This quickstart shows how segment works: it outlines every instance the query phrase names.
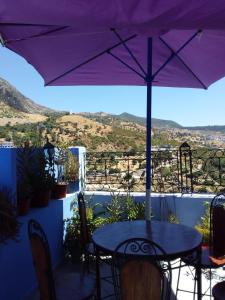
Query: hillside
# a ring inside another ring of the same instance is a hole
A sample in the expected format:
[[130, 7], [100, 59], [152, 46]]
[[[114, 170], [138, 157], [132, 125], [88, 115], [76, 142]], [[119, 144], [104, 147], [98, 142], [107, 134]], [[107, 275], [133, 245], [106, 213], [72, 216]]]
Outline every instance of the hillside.
[[[79, 113], [82, 115], [86, 117], [108, 125], [114, 123], [118, 122], [116, 121], [126, 121], [126, 122], [138, 124], [142, 126], [146, 126], [146, 119], [145, 117], [141, 117], [124, 112], [124, 113], [118, 115], [112, 114], [108, 114], [103, 112], [93, 113], [83, 112], [85, 113]], [[173, 121], [169, 120], [164, 120], [160, 119], [152, 118], [152, 127], [155, 128], [181, 128], [183, 127], [179, 124]]]
[[223, 125], [216, 125], [212, 126], [201, 126], [187, 127], [183, 127], [184, 129], [193, 130], [203, 131], [214, 132], [218, 132], [225, 133], [225, 126]]
[[[145, 150], [146, 138], [146, 118], [133, 115], [125, 112], [118, 115], [101, 112], [95, 113], [91, 113], [87, 112], [70, 114], [66, 112], [58, 112], [42, 106], [27, 98], [6, 81], [0, 78], [0, 142], [10, 141], [17, 145], [21, 145], [26, 141], [30, 141], [34, 145], [42, 146], [46, 141], [46, 137], [53, 143], [57, 145], [63, 144], [85, 146], [88, 151], [127, 151], [131, 149], [140, 150]], [[181, 143], [186, 142], [195, 147], [225, 147], [225, 126], [183, 127], [177, 123], [169, 120], [163, 120], [152, 118], [152, 145], [158, 147], [178, 147]]]
[[30, 99], [26, 97], [21, 93], [13, 86], [8, 82], [0, 77], [0, 103], [2, 103], [10, 108], [15, 112], [16, 111], [27, 113], [36, 114], [42, 114], [54, 112], [54, 110], [40, 105], [36, 103]]

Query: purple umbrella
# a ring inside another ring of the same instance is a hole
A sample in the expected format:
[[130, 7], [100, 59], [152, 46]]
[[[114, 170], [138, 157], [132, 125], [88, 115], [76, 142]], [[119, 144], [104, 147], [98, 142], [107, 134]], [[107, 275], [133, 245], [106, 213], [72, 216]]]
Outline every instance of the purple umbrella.
[[24, 57], [41, 74], [45, 81], [45, 85], [147, 85], [147, 126], [146, 149], [146, 199], [148, 215], [150, 215], [151, 159], [151, 108], [152, 86], [182, 87], [201, 88], [206, 89], [210, 84], [225, 76], [225, 57], [224, 53], [225, 45], [225, 1], [197, 0], [176, 0], [170, 1], [160, 0], [156, 1], [146, 0], [139, 1], [135, 0], [84, 1], [69, 0], [65, 1], [48, 0], [41, 4], [35, 0], [25, 1], [2, 0], [0, 6], [0, 25], [1, 41], [3, 45]]

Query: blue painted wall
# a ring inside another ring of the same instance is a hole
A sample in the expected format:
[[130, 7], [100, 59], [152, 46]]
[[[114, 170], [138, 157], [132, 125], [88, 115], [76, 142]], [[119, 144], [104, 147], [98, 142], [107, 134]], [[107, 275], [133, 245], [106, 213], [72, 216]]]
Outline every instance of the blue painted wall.
[[12, 193], [16, 195], [16, 153], [17, 149], [15, 148], [0, 148], [0, 186], [5, 186], [9, 188], [12, 192]]
[[75, 197], [71, 196], [63, 200], [51, 200], [48, 207], [39, 209], [31, 209], [28, 215], [20, 218], [21, 226], [19, 242], [10, 241], [5, 245], [0, 244], [0, 300], [24, 300], [36, 286], [36, 281], [35, 272], [33, 266], [30, 248], [27, 231], [27, 224], [29, 219], [33, 218], [37, 220], [42, 226], [47, 235], [50, 247], [53, 267], [59, 264], [63, 257], [63, 219], [71, 217], [72, 213], [70, 208], [72, 199]]

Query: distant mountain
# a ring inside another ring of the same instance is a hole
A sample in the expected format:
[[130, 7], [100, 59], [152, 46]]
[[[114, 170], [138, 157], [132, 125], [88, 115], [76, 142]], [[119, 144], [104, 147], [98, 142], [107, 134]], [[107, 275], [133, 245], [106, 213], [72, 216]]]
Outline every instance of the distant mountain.
[[[145, 117], [141, 117], [124, 112], [124, 113], [117, 115], [113, 114], [109, 114], [102, 112], [99, 112], [95, 113], [79, 113], [82, 115], [89, 118], [94, 119], [100, 122], [106, 123], [107, 120], [112, 119], [129, 122], [136, 123], [142, 126], [146, 126], [146, 119]], [[181, 128], [183, 127], [179, 124], [173, 121], [169, 120], [164, 120], [153, 118], [152, 119], [152, 127], [159, 128]]]
[[0, 78], [0, 103], [1, 103], [15, 110], [26, 113], [37, 114], [43, 114], [47, 113], [54, 112], [54, 110], [40, 105], [31, 100], [18, 91], [17, 89], [4, 79]]

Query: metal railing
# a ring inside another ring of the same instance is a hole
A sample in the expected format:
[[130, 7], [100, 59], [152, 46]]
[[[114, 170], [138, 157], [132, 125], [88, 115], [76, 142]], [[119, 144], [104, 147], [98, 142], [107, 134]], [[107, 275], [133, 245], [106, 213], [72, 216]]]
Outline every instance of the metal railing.
[[[215, 193], [225, 189], [225, 149], [211, 149], [205, 148], [191, 149], [187, 143], [183, 143], [178, 149], [170, 149], [164, 148], [152, 150], [151, 161], [151, 191], [162, 193], [174, 193], [179, 192], [183, 193], [202, 192]], [[146, 160], [146, 152], [128, 151], [130, 152], [88, 152], [86, 155], [86, 174], [85, 185], [87, 190], [101, 190], [138, 191], [145, 192]]]

